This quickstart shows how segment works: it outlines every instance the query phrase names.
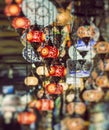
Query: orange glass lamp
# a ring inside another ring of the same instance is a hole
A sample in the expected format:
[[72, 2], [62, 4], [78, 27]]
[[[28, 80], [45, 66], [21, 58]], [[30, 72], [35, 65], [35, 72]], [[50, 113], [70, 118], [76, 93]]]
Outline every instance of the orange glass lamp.
[[80, 38], [88, 37], [93, 38], [93, 37], [95, 33], [94, 34], [95, 31], [93, 27], [94, 26], [88, 25], [84, 25], [86, 26], [80, 26], [77, 31], [77, 36]]
[[36, 103], [35, 107], [39, 110], [42, 111], [48, 111], [53, 109], [54, 107], [54, 101], [50, 99], [39, 99], [41, 100], [37, 100]]
[[37, 77], [33, 76], [29, 76], [25, 78], [24, 81], [25, 85], [32, 87], [36, 86], [37, 84], [38, 86], [38, 81]]
[[23, 112], [19, 113], [17, 119], [19, 123], [25, 125], [29, 125], [33, 123], [37, 120], [37, 118], [35, 114], [36, 113], [30, 112], [24, 111], [26, 112]]
[[42, 42], [45, 40], [45, 36], [43, 32], [41, 31], [36, 30], [32, 30], [28, 32], [27, 35], [27, 39], [30, 43], [35, 42], [41, 43]]
[[59, 54], [59, 52], [57, 48], [53, 46], [44, 46], [46, 47], [42, 48], [40, 53], [43, 59], [44, 58], [57, 58]]
[[85, 127], [85, 122], [82, 118], [76, 117], [72, 118], [67, 121], [67, 128], [70, 130], [83, 130]]
[[91, 90], [86, 90], [84, 91], [82, 96], [85, 101], [93, 102], [97, 102], [101, 100], [103, 98], [104, 94], [104, 92], [100, 89], [94, 89], [96, 90], [93, 89]]
[[28, 18], [24, 17], [17, 17], [13, 19], [12, 22], [12, 26], [16, 29], [23, 28], [24, 29], [28, 29], [30, 26], [30, 22]]
[[45, 88], [48, 94], [62, 94], [63, 90], [63, 86], [59, 84], [53, 83], [49, 83], [51, 84], [48, 84]]
[[19, 16], [21, 11], [21, 9], [19, 5], [15, 4], [9, 4], [8, 6], [7, 4], [4, 10], [5, 15], [8, 16]]
[[62, 77], [66, 75], [66, 68], [64, 66], [60, 65], [52, 65], [54, 66], [50, 66], [49, 76], [53, 76]]
[[71, 103], [67, 104], [67, 110], [68, 114], [72, 115], [74, 113], [79, 115], [83, 115], [84, 114], [86, 110], [86, 106], [84, 102], [69, 102]]
[[94, 38], [95, 34], [95, 28], [92, 26], [88, 24], [82, 26], [80, 26], [77, 31], [77, 35], [81, 40], [82, 38], [82, 42], [83, 40], [85, 44], [88, 45], [89, 41]]
[[97, 86], [101, 88], [109, 88], [109, 80], [107, 75], [101, 75], [97, 77], [95, 81]]

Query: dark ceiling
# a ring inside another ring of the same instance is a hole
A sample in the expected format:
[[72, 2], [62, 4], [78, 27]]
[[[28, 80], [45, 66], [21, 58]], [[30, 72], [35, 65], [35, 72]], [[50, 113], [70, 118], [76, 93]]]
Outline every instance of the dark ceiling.
[[[6, 16], [4, 14], [4, 9], [5, 5], [4, 0], [0, 0], [0, 86], [10, 84], [14, 84], [14, 86], [18, 89], [22, 89], [24, 77], [26, 76], [26, 73], [27, 67], [30, 67], [30, 63], [26, 62], [22, 56], [22, 51], [24, 47], [20, 41], [20, 37], [18, 33], [11, 27], [10, 22]], [[93, 17], [95, 22], [97, 26], [99, 26], [101, 33], [106, 40], [109, 40], [109, 35], [108, 37], [109, 31], [109, 0], [49, 0], [52, 1], [54, 3], [57, 8], [65, 8], [70, 4], [68, 3], [73, 2], [72, 13], [74, 15], [78, 17], [76, 18], [83, 18], [87, 16], [89, 18]], [[12, 75], [14, 77], [11, 77], [11, 73]], [[86, 13], [87, 11], [87, 15]]]

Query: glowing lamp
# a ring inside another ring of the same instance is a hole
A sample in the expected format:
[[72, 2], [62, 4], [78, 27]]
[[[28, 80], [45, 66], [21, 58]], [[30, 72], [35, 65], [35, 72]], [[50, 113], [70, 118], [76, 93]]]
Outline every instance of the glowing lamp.
[[76, 102], [75, 105], [75, 113], [79, 114], [80, 115], [84, 114], [86, 110], [86, 105], [82, 102]]
[[25, 78], [24, 81], [25, 85], [30, 86], [34, 86], [38, 85], [38, 81], [37, 77], [33, 76], [29, 76]]
[[96, 90], [91, 89], [93, 90], [88, 90], [84, 91], [82, 96], [85, 101], [93, 102], [97, 102], [101, 100], [104, 94], [102, 90], [94, 89]]
[[94, 26], [88, 25], [84, 25], [86, 26], [80, 26], [77, 31], [77, 36], [80, 38], [88, 37], [92, 38], [93, 37], [95, 33], [94, 34], [95, 31], [93, 27]]
[[5, 15], [8, 16], [16, 16], [20, 15], [21, 9], [19, 5], [15, 4], [9, 4], [8, 6], [7, 4], [4, 10]]
[[56, 24], [59, 26], [64, 26], [71, 23], [73, 20], [73, 18], [69, 10], [66, 10], [60, 9], [60, 13], [57, 15], [57, 19]]
[[16, 29], [20, 28], [27, 29], [30, 27], [30, 22], [28, 18], [24, 17], [17, 17], [13, 19], [12, 22], [12, 26]]
[[103, 88], [107, 88], [105, 87], [109, 88], [109, 80], [107, 76], [105, 75], [100, 75], [102, 76], [98, 76], [96, 79], [96, 84], [97, 86]]
[[63, 89], [62, 85], [54, 83], [51, 83], [49, 84], [45, 87], [47, 92], [47, 93], [52, 94], [62, 94], [63, 90]]
[[69, 130], [83, 130], [85, 126], [85, 122], [82, 118], [76, 117], [69, 119], [68, 123], [67, 121], [67, 126]]
[[53, 109], [54, 108], [54, 104], [53, 100], [47, 99], [39, 99], [41, 100], [37, 100], [35, 107], [39, 110], [44, 111], [48, 111]]
[[68, 93], [70, 94], [66, 95], [66, 101], [69, 102], [73, 101], [74, 97], [75, 97], [74, 93]]
[[95, 47], [93, 47], [95, 52], [98, 54], [102, 54], [109, 53], [109, 43], [104, 41], [99, 41], [101, 42], [97, 42], [94, 46]]
[[70, 115], [74, 113], [74, 112], [79, 115], [83, 115], [85, 113], [86, 109], [86, 105], [82, 102], [72, 102], [68, 104], [67, 107], [67, 111]]
[[55, 84], [57, 83], [51, 83], [46, 86], [46, 91], [50, 94], [54, 94], [56, 90], [57, 85]]
[[19, 112], [17, 119], [19, 123], [25, 125], [29, 125], [35, 122], [37, 118], [35, 114], [32, 112], [21, 112], [20, 114]]
[[40, 43], [44, 41], [44, 33], [42, 31], [32, 30], [28, 32], [27, 35], [27, 40], [30, 42], [36, 42]]
[[50, 68], [49, 75], [52, 76], [62, 77], [66, 75], [66, 68], [64, 66], [60, 65], [52, 65], [54, 66], [50, 66]]
[[49, 75], [48, 70], [46, 66], [40, 66], [36, 68], [36, 73], [39, 75], [43, 75], [48, 76]]
[[40, 50], [42, 51], [40, 52], [42, 57], [45, 58], [57, 58], [59, 54], [59, 52], [57, 48], [53, 46], [46, 46]]

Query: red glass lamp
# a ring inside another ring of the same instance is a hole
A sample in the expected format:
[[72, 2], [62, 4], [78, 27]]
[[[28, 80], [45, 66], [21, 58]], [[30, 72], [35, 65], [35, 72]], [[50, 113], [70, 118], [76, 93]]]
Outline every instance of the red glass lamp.
[[63, 90], [63, 86], [59, 84], [53, 83], [49, 83], [51, 84], [48, 84], [45, 88], [48, 94], [62, 94]]
[[60, 65], [52, 65], [54, 66], [50, 66], [49, 76], [53, 76], [62, 77], [66, 75], [66, 68], [64, 66]]
[[59, 54], [59, 52], [57, 48], [53, 46], [46, 46], [40, 50], [42, 51], [40, 52], [42, 57], [45, 58], [57, 58]]
[[17, 17], [13, 19], [12, 22], [12, 26], [16, 29], [20, 28], [27, 29], [30, 27], [30, 22], [28, 18], [24, 17]]
[[32, 30], [28, 32], [27, 35], [27, 40], [30, 42], [36, 42], [40, 43], [44, 41], [45, 37], [44, 39], [44, 33], [41, 31], [36, 30]]
[[19, 113], [17, 119], [19, 123], [25, 125], [29, 125], [35, 122], [37, 119], [36, 115], [32, 112], [24, 111], [26, 112], [23, 112]]
[[54, 107], [54, 101], [50, 99], [39, 99], [41, 100], [37, 100], [35, 107], [39, 110], [44, 111], [48, 111], [53, 109]]

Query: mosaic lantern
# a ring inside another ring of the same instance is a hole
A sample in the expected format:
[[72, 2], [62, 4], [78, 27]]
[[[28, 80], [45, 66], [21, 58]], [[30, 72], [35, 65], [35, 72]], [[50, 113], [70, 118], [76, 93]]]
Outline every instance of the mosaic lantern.
[[21, 112], [20, 114], [19, 112], [17, 119], [19, 123], [25, 125], [29, 125], [35, 122], [37, 119], [36, 115], [32, 112]]
[[38, 81], [37, 77], [33, 76], [29, 76], [25, 78], [24, 81], [25, 85], [33, 87], [34, 86], [38, 85]]
[[21, 11], [21, 9], [19, 5], [15, 4], [9, 4], [8, 6], [7, 4], [4, 10], [5, 15], [8, 16], [19, 16]]
[[37, 100], [35, 106], [38, 110], [43, 111], [48, 111], [53, 109], [54, 107], [54, 101], [50, 99], [39, 99], [41, 100]]
[[50, 68], [49, 75], [52, 76], [62, 77], [66, 75], [66, 68], [64, 66], [60, 65], [54, 65], [50, 66]]
[[30, 42], [36, 42], [40, 43], [44, 41], [44, 33], [41, 31], [36, 30], [32, 30], [28, 32], [27, 35], [27, 40]]
[[53, 46], [44, 46], [46, 47], [42, 48], [41, 53], [40, 51], [42, 58], [57, 58], [59, 54], [59, 52], [57, 48]]
[[16, 29], [20, 28], [27, 29], [30, 27], [30, 22], [28, 18], [24, 17], [17, 17], [13, 19], [12, 22], [12, 26]]

